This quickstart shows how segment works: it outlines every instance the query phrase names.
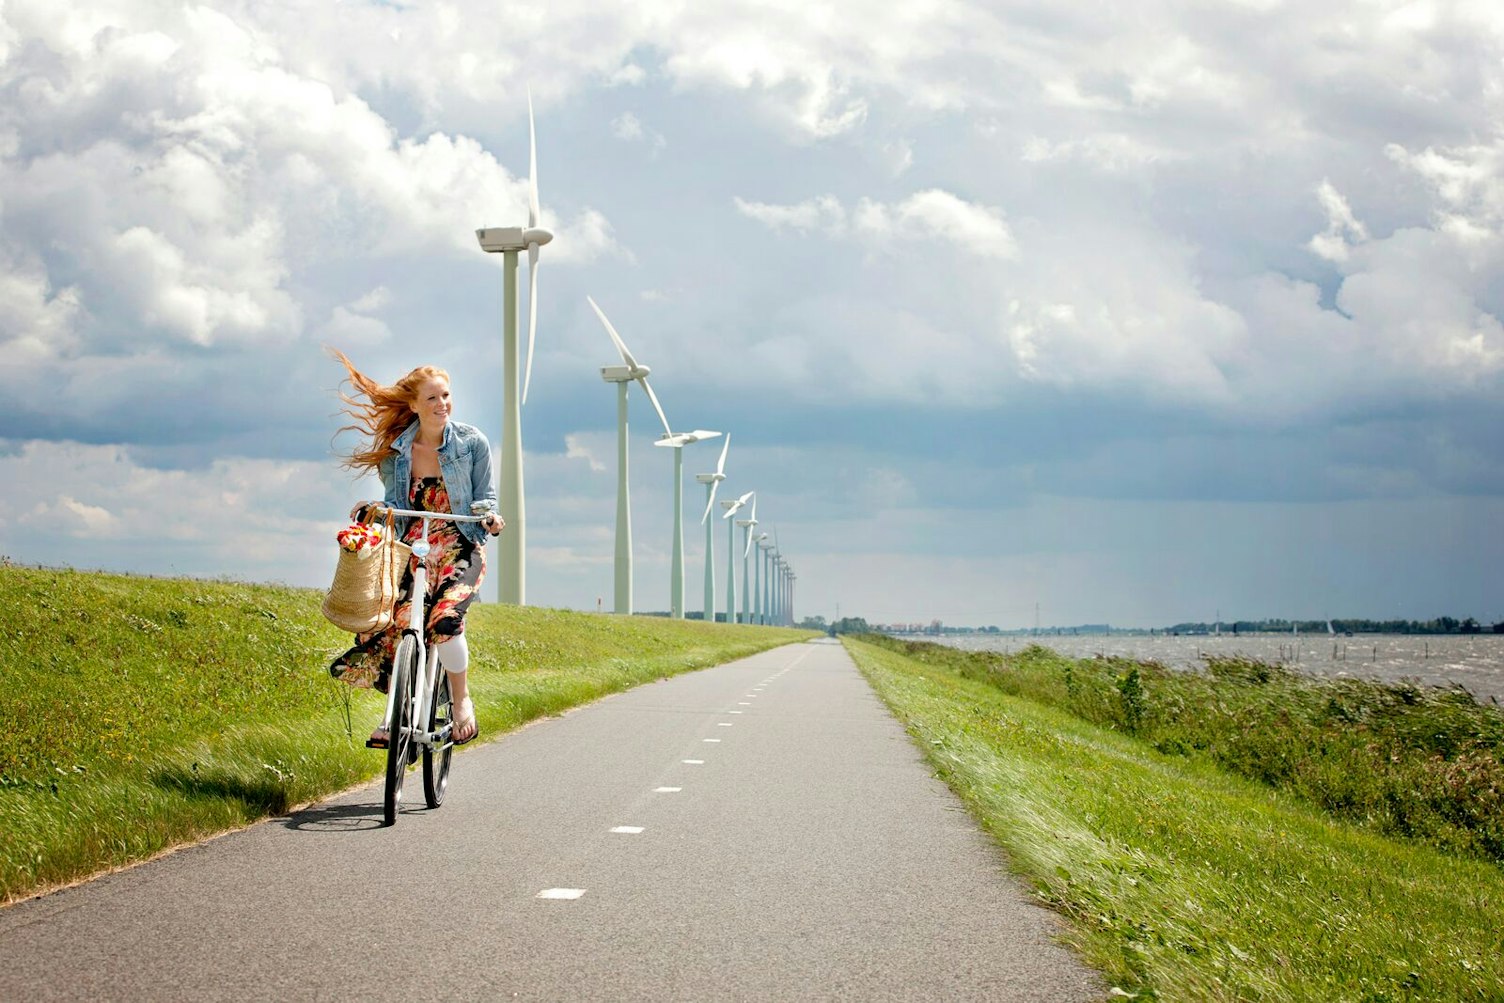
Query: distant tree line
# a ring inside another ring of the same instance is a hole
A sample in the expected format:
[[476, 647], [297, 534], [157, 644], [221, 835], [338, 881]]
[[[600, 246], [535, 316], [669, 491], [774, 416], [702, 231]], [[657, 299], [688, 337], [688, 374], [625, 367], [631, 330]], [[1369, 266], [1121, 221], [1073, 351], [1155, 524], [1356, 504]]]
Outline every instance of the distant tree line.
[[[1504, 634], [1504, 620], [1486, 627], [1473, 617], [1460, 619], [1448, 616], [1441, 616], [1427, 621], [1410, 620], [1332, 619], [1329, 624], [1338, 633], [1443, 634], [1479, 634], [1487, 631], [1497, 634]], [[1326, 633], [1328, 620], [1295, 621], [1283, 619], [1222, 621], [1219, 628], [1225, 633], [1289, 633], [1296, 629], [1301, 634]], [[1215, 624], [1186, 622], [1163, 629], [1165, 633], [1180, 634], [1198, 634], [1213, 633], [1219, 625]]]
[[864, 618], [858, 617], [843, 617], [833, 622], [827, 622], [823, 616], [811, 616], [804, 619], [798, 624], [799, 628], [823, 631], [829, 634], [847, 634], [868, 633], [872, 632], [872, 628]]
[[[1061, 635], [1132, 634], [1162, 633], [1167, 634], [1211, 634], [1219, 630], [1223, 633], [1275, 633], [1326, 634], [1328, 621], [1276, 619], [1225, 621], [1219, 623], [1185, 622], [1152, 631], [1143, 628], [1117, 629], [1105, 624], [1088, 624], [1072, 627], [1002, 630], [995, 626], [979, 627], [950, 627], [934, 621], [926, 625], [871, 625], [863, 617], [842, 617], [832, 622], [819, 615], [805, 617], [797, 626], [834, 635], [878, 632], [899, 633], [952, 634], [991, 633], [1023, 636], [1038, 634]], [[1459, 619], [1447, 615], [1428, 620], [1379, 620], [1352, 618], [1330, 620], [1332, 630], [1340, 634], [1378, 633], [1418, 635], [1504, 633], [1504, 621], [1486, 625], [1471, 617]]]

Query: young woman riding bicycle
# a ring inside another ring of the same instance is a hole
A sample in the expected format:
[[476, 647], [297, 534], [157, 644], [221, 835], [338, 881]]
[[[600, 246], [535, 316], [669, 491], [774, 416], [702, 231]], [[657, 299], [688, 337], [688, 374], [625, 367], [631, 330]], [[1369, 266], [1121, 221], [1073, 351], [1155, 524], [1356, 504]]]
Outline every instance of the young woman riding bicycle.
[[[485, 572], [485, 533], [498, 534], [506, 523], [495, 510], [490, 448], [484, 435], [476, 427], [450, 419], [452, 403], [447, 372], [432, 366], [419, 366], [388, 387], [362, 374], [342, 352], [329, 350], [345, 368], [358, 397], [339, 394], [355, 424], [341, 428], [362, 434], [367, 441], [344, 458], [343, 466], [361, 473], [376, 471], [386, 490], [381, 504], [391, 508], [470, 514], [476, 504], [490, 513], [481, 523], [431, 522], [429, 532], [431, 572], [426, 597], [426, 638], [435, 646], [454, 699], [454, 742], [461, 745], [477, 736], [477, 725], [467, 683], [468, 649], [464, 633], [466, 612], [477, 594]], [[330, 664], [331, 674], [357, 687], [372, 686], [385, 693], [396, 644], [409, 624], [413, 575], [411, 565], [402, 578], [393, 622], [382, 631], [355, 636], [355, 644]], [[404, 541], [411, 543], [423, 532], [420, 520], [402, 518], [395, 524]], [[386, 733], [379, 726], [371, 737], [373, 744], [384, 744]], [[351, 519], [362, 519], [367, 502], [353, 508]]]

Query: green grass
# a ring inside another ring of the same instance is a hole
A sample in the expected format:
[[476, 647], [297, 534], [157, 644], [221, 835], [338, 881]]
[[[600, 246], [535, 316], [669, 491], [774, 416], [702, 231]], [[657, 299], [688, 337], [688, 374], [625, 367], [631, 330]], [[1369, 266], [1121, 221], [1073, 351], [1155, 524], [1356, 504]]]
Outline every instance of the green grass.
[[1043, 703], [1005, 692], [992, 680], [944, 663], [927, 664], [898, 649], [847, 639], [858, 665], [949, 783], [1045, 901], [1068, 917], [1070, 942], [1121, 991], [1147, 1000], [1504, 1000], [1504, 870], [1496, 864], [1385, 836], [1334, 819], [1316, 805], [1221, 769], [1210, 757], [1159, 752], [1148, 742]]
[[[351, 690], [328, 676], [324, 667], [349, 641], [318, 614], [319, 593], [305, 589], [0, 566], [0, 720], [6, 728], [0, 751], [0, 898], [4, 903], [316, 800], [377, 775], [385, 760], [363, 747], [364, 737], [381, 713], [380, 694]], [[647, 681], [717, 664], [809, 636], [807, 632], [643, 617], [613, 617], [544, 609], [479, 605], [470, 611], [471, 689], [483, 735], [493, 736], [532, 720]], [[354, 731], [346, 731], [346, 697]]]
[[1208, 673], [1172, 671], [1154, 663], [1107, 659], [1072, 659], [1035, 645], [1009, 657], [995, 652], [965, 652], [946, 646], [875, 637], [872, 642], [989, 683], [1007, 693], [1066, 710], [1086, 721], [1138, 736], [1160, 751], [1206, 759], [1227, 770], [1290, 792], [1336, 816], [1386, 834], [1423, 841], [1444, 850], [1504, 863], [1504, 713], [1497, 704], [1480, 704], [1464, 690], [1360, 680], [1315, 678], [1247, 659], [1211, 659]]

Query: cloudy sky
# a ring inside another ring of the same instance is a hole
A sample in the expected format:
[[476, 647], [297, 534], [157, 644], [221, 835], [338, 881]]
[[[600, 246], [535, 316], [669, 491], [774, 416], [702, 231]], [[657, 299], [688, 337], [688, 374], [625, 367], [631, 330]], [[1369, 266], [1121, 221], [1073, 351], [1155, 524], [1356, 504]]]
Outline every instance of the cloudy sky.
[[[1015, 626], [1099, 622], [1128, 626], [1222, 617], [1504, 617], [1504, 9], [1492, 0], [1086, 4], [1036, 0], [600, 2], [324, 3], [0, 0], [0, 553], [22, 562], [326, 585], [348, 504], [377, 490], [338, 469], [336, 345], [385, 381], [422, 362], [450, 369], [460, 417], [501, 438], [501, 261], [478, 250], [474, 229], [526, 221], [527, 86], [535, 104], [544, 222], [557, 233], [541, 261], [538, 346], [524, 421], [530, 604], [611, 608], [616, 396], [598, 372], [618, 359], [584, 297], [597, 300], [643, 363], [673, 425], [732, 431], [726, 492], [758, 491], [759, 515], [799, 573], [797, 613]], [[633, 390], [632, 488], [638, 609], [668, 607], [672, 468], [645, 397]], [[703, 489], [686, 476], [688, 608], [701, 606]], [[687, 449], [686, 475], [714, 468], [718, 442]]]

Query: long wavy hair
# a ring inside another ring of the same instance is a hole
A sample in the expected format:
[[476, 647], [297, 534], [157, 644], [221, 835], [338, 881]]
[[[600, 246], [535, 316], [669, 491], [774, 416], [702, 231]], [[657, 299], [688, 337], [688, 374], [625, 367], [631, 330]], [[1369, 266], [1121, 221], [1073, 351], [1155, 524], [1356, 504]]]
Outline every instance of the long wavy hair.
[[420, 388], [430, 379], [441, 379], [447, 384], [451, 381], [446, 370], [432, 366], [421, 366], [413, 369], [391, 386], [383, 385], [360, 372], [339, 349], [328, 347], [330, 354], [345, 367], [350, 382], [358, 396], [352, 396], [340, 390], [340, 399], [346, 406], [341, 410], [355, 420], [353, 424], [342, 426], [338, 431], [354, 431], [364, 436], [364, 443], [343, 457], [342, 466], [358, 472], [374, 472], [393, 449], [393, 443], [417, 418], [411, 406], [417, 401]]

